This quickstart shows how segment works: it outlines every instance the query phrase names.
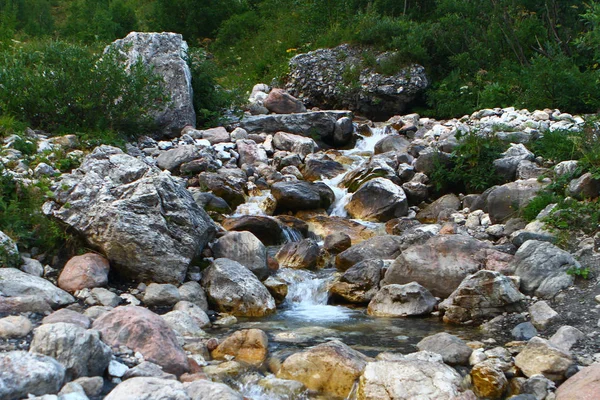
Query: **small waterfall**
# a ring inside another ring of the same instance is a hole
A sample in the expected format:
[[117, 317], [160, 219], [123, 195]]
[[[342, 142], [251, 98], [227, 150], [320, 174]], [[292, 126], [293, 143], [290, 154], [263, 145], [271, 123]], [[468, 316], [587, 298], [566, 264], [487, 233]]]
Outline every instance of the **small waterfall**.
[[281, 231], [286, 243], [297, 242], [298, 242], [304, 239], [301, 233], [297, 230], [285, 224], [280, 222]]
[[328, 290], [331, 283], [334, 277], [334, 270], [323, 270], [316, 272], [283, 268], [278, 272], [277, 276], [288, 283], [288, 293], [285, 301], [283, 305], [285, 316], [292, 318], [307, 321], [329, 321], [344, 320], [350, 317], [351, 311], [344, 307], [327, 305], [329, 295]]

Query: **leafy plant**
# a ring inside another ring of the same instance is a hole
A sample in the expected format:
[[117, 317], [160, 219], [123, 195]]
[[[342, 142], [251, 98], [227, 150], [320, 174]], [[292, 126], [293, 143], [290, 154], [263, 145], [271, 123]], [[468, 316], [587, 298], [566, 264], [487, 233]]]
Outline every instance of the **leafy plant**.
[[532, 199], [526, 206], [521, 209], [521, 214], [523, 218], [527, 221], [533, 221], [541, 211], [545, 209], [548, 205], [560, 202], [560, 197], [554, 193], [549, 191], [543, 191]]
[[584, 279], [586, 280], [590, 278], [591, 273], [591, 269], [588, 267], [582, 267], [578, 268], [576, 267], [572, 267], [568, 269], [567, 269], [566, 273], [575, 277], [579, 277]]
[[581, 137], [581, 133], [573, 130], [562, 130], [548, 131], [550, 130], [544, 132], [542, 136], [530, 144], [531, 151], [537, 156], [541, 156], [545, 159], [554, 161], [555, 162], [578, 159], [583, 155], [577, 145]]

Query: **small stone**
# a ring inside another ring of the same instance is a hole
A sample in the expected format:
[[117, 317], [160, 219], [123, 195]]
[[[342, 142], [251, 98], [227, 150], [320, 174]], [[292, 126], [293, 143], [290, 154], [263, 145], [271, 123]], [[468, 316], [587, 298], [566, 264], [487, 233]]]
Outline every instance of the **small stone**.
[[550, 343], [560, 348], [565, 351], [570, 351], [572, 346], [585, 338], [585, 334], [578, 329], [571, 326], [566, 325], [559, 328], [555, 334], [549, 339]]
[[527, 341], [534, 337], [538, 334], [537, 330], [531, 322], [524, 322], [515, 326], [511, 332], [514, 339], [519, 340]]
[[173, 306], [181, 300], [181, 296], [176, 286], [169, 284], [164, 284], [152, 283], [146, 288], [144, 296], [143, 301], [147, 306]]
[[554, 310], [544, 301], [538, 301], [529, 307], [529, 311], [531, 319], [531, 321], [536, 328], [542, 330], [546, 329], [549, 325], [556, 321], [559, 317], [558, 313]]
[[212, 353], [213, 358], [218, 359], [223, 359], [227, 356], [234, 356], [237, 361], [245, 362], [252, 365], [259, 366], [265, 362], [268, 350], [268, 340], [267, 336], [262, 330], [256, 329], [249, 329], [236, 332], [224, 340]]
[[72, 382], [78, 383], [83, 389], [86, 395], [90, 397], [95, 397], [101, 394], [104, 383], [103, 377], [97, 376], [95, 377], [81, 377]]
[[109, 307], [115, 307], [119, 305], [122, 299], [114, 293], [106, 289], [102, 288], [95, 288], [90, 291], [90, 297], [87, 298], [85, 302], [91, 305], [96, 305], [98, 304]]
[[473, 350], [461, 339], [453, 335], [444, 332], [429, 336], [420, 341], [416, 346], [421, 351], [430, 351], [442, 355], [444, 362], [450, 364], [467, 365], [471, 354]]
[[27, 318], [23, 316], [9, 316], [4, 318], [0, 319], [0, 338], [9, 339], [20, 338], [25, 336], [31, 332], [32, 328], [31, 321]]
[[108, 372], [112, 377], [116, 377], [120, 378], [124, 376], [125, 374], [129, 369], [127, 366], [117, 361], [113, 360], [111, 360], [108, 366]]

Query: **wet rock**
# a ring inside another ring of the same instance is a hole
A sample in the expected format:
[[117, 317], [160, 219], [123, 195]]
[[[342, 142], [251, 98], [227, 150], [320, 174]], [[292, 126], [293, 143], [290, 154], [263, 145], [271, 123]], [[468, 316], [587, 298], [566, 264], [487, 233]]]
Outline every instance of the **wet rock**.
[[358, 400], [379, 399], [384, 400], [405, 399], [425, 399], [448, 400], [456, 399], [460, 392], [461, 377], [455, 370], [441, 362], [411, 359], [369, 362], [360, 378], [358, 389]]
[[263, 283], [275, 300], [277, 305], [281, 304], [285, 299], [288, 293], [288, 285], [285, 281], [275, 277], [271, 276], [271, 277], [267, 278]]
[[567, 252], [558, 248], [551, 243], [533, 240], [529, 240], [522, 245], [516, 253], [512, 262], [514, 269], [514, 273], [521, 278], [521, 290], [527, 294], [533, 294], [542, 298], [550, 298], [556, 295], [560, 291], [570, 286], [573, 282], [573, 276], [565, 272], [571, 268], [581, 268], [580, 264]]
[[499, 399], [503, 398], [504, 393], [508, 387], [508, 381], [503, 371], [494, 362], [484, 361], [483, 362], [476, 364], [472, 369], [470, 373], [474, 388], [474, 392], [478, 397], [488, 399]]
[[539, 337], [535, 337], [530, 340], [525, 348], [516, 356], [515, 361], [516, 366], [522, 371], [525, 376], [530, 377], [537, 374], [541, 374], [551, 380], [556, 382], [564, 380], [566, 372], [573, 362], [570, 355], [552, 344], [548, 341]]
[[341, 232], [336, 232], [326, 236], [324, 240], [324, 249], [331, 254], [337, 254], [342, 252], [348, 249], [352, 245], [350, 236], [345, 233]]
[[371, 158], [371, 161], [358, 167], [353, 169], [344, 176], [341, 183], [342, 186], [347, 188], [349, 192], [355, 192], [362, 186], [369, 182], [370, 180], [378, 178], [384, 178], [396, 184], [400, 184], [400, 180], [397, 178], [395, 170], [384, 160]]
[[13, 268], [0, 268], [0, 291], [4, 296], [11, 297], [18, 297], [23, 298], [27, 296], [35, 296], [44, 301], [54, 308], [56, 308], [73, 303], [75, 300], [70, 294], [58, 288], [48, 281], [42, 278], [34, 276]]
[[382, 284], [404, 284], [414, 281], [424, 286], [435, 296], [446, 298], [458, 287], [465, 277], [476, 272], [481, 269], [506, 271], [508, 262], [513, 257], [493, 249], [489, 244], [467, 236], [449, 234], [434, 236], [422, 244], [417, 244], [404, 249], [401, 254], [392, 264], [386, 274]]
[[196, 204], [208, 212], [215, 212], [223, 214], [231, 214], [232, 210], [225, 200], [217, 196], [212, 193], [206, 192], [202, 192], [197, 188], [188, 188], [193, 197]]
[[369, 303], [367, 311], [369, 315], [389, 317], [402, 317], [429, 314], [437, 304], [437, 300], [423, 287], [415, 282], [404, 285], [391, 284], [382, 287]]
[[[415, 97], [419, 93], [429, 85], [423, 67], [415, 64], [408, 66], [395, 74], [391, 75], [378, 74], [373, 68], [366, 68], [362, 61], [362, 49], [345, 44], [331, 49], [320, 49], [295, 56], [290, 61], [290, 71], [286, 88], [290, 93], [304, 101], [307, 106], [316, 106], [322, 108], [337, 108], [350, 109], [370, 118], [384, 119], [402, 112]], [[343, 79], [344, 71], [356, 71], [359, 75], [355, 86], [350, 87]], [[386, 52], [375, 55], [376, 63], [382, 63], [390, 62], [394, 53]]]
[[342, 164], [331, 159], [327, 156], [324, 157], [319, 159], [316, 158], [306, 159], [303, 167], [302, 168], [302, 173], [305, 180], [312, 181], [319, 180], [325, 178], [332, 178], [346, 171]]
[[381, 279], [382, 269], [385, 263], [381, 260], [374, 259], [372, 260], [365, 260], [356, 264], [344, 272], [344, 274], [330, 287], [330, 294], [349, 302], [354, 303], [366, 303], [370, 302], [379, 290], [379, 283]]
[[240, 170], [234, 170], [223, 168], [216, 172], [203, 172], [197, 176], [200, 184], [200, 185], [211, 191], [215, 195], [225, 200], [229, 206], [234, 209], [241, 204], [245, 202], [245, 195], [244, 188], [247, 178], [244, 172]]
[[344, 397], [348, 396], [355, 382], [359, 377], [370, 359], [339, 341], [332, 341], [327, 343], [321, 344], [292, 355], [285, 360], [277, 374], [277, 378], [296, 380], [302, 382], [308, 389], [322, 392], [333, 396]]
[[286, 211], [309, 210], [322, 208], [326, 209], [332, 204], [335, 199], [334, 193], [328, 186], [323, 183], [312, 183], [301, 181], [293, 182], [279, 182], [274, 184], [271, 188], [272, 193], [277, 202], [277, 209], [281, 211]]
[[55, 323], [53, 324], [45, 324], [35, 329], [33, 339], [30, 348], [30, 352], [42, 354], [52, 357], [66, 367], [65, 376], [66, 380], [72, 380], [81, 376], [100, 376], [108, 366], [112, 355], [110, 348], [100, 340], [100, 335], [97, 331], [85, 329], [69, 323]]
[[371, 238], [353, 246], [339, 254], [336, 257], [335, 263], [338, 270], [344, 271], [361, 261], [373, 259], [388, 260], [395, 259], [400, 255], [401, 251], [402, 240], [399, 236], [389, 235], [384, 236], [379, 236]]
[[400, 153], [407, 153], [407, 150], [410, 143], [405, 137], [398, 134], [392, 134], [386, 136], [376, 143], [374, 149], [374, 154], [380, 154], [392, 151]]
[[28, 394], [39, 395], [57, 393], [62, 386], [65, 376], [65, 367], [53, 358], [44, 355], [28, 353], [23, 351], [13, 351], [0, 354], [0, 398], [7, 399], [13, 399], [26, 398]]
[[217, 382], [212, 382], [208, 380], [200, 379], [184, 385], [186, 391], [190, 397], [191, 400], [207, 400], [211, 399], [228, 400], [243, 400], [243, 396], [238, 393], [225, 384]]
[[568, 352], [571, 350], [572, 346], [581, 341], [586, 337], [584, 333], [578, 329], [571, 326], [566, 325], [559, 328], [556, 332], [549, 340], [551, 344], [563, 350], [563, 351]]
[[204, 311], [208, 311], [208, 303], [205, 292], [198, 282], [190, 281], [185, 283], [178, 288], [182, 301], [187, 301], [194, 304]]
[[197, 320], [190, 315], [190, 314], [183, 311], [175, 310], [160, 316], [174, 332], [180, 336], [185, 337], [202, 337], [206, 335], [202, 330]]
[[162, 134], [169, 137], [177, 137], [186, 125], [195, 126], [196, 118], [193, 105], [193, 95], [190, 69], [186, 62], [188, 46], [180, 34], [170, 33], [149, 33], [131, 32], [124, 39], [120, 39], [112, 43], [110, 47], [125, 55], [126, 59], [125, 64], [129, 66], [141, 60], [144, 65], [151, 66], [154, 72], [163, 78], [164, 82], [163, 87], [171, 100], [167, 104], [160, 102], [158, 110], [150, 113], [154, 120], [161, 128]]
[[177, 287], [171, 284], [164, 284], [150, 283], [147, 287], [144, 293], [143, 302], [148, 306], [155, 307], [160, 306], [167, 307], [171, 307], [181, 300], [181, 297]]
[[209, 268], [203, 271], [203, 277], [201, 283], [207, 294], [209, 301], [214, 304], [217, 310], [221, 312], [231, 313], [236, 316], [263, 316], [271, 314], [275, 311], [275, 301], [263, 284], [246, 268], [235, 261], [222, 258], [214, 261]]
[[225, 359], [227, 355], [234, 357], [236, 361], [244, 362], [256, 366], [260, 366], [266, 361], [268, 350], [268, 339], [266, 333], [259, 329], [248, 329], [237, 331], [222, 341], [219, 345], [212, 353], [213, 359]]
[[266, 248], [258, 238], [253, 233], [246, 231], [240, 232], [229, 232], [217, 240], [213, 246], [212, 250], [215, 258], [225, 258], [236, 261], [246, 267], [260, 279], [266, 279], [269, 273], [267, 265], [267, 252]]
[[581, 370], [559, 386], [556, 392], [556, 400], [592, 400], [597, 397], [600, 392], [600, 364], [594, 364]]
[[178, 342], [174, 332], [161, 317], [142, 307], [130, 306], [121, 306], [101, 316], [93, 322], [93, 328], [99, 331], [104, 342], [113, 347], [126, 346], [133, 350], [141, 353], [145, 360], [153, 362], [163, 367], [165, 371], [178, 375], [188, 371], [188, 362], [185, 354]]
[[461, 208], [461, 202], [457, 195], [452, 194], [448, 194], [443, 196], [436, 200], [421, 211], [417, 214], [417, 218], [420, 222], [425, 223], [435, 223], [439, 221], [441, 214], [446, 214], [457, 211]]
[[567, 188], [567, 194], [575, 198], [580, 200], [597, 198], [600, 194], [600, 179], [595, 179], [591, 173], [587, 172], [579, 178], [572, 180], [569, 184]]
[[320, 254], [320, 247], [313, 239], [304, 239], [298, 242], [292, 242], [285, 245], [279, 250], [275, 257], [281, 268], [306, 269], [316, 269]]
[[428, 351], [439, 354], [442, 356], [444, 362], [453, 365], [468, 365], [469, 358], [473, 350], [461, 339], [453, 335], [444, 332], [429, 336], [428, 336], [421, 340], [416, 346], [421, 351]]
[[72, 292], [86, 288], [102, 287], [108, 283], [108, 275], [110, 268], [109, 262], [101, 255], [93, 253], [88, 253], [81, 256], [76, 256], [70, 259], [62, 270], [58, 279], [58, 286], [65, 291]]
[[186, 392], [182, 383], [178, 381], [151, 377], [135, 377], [122, 382], [115, 387], [105, 398], [105, 400], [192, 400]]
[[512, 337], [516, 340], [523, 341], [527, 341], [534, 337], [538, 335], [538, 332], [534, 325], [530, 322], [524, 322], [517, 325], [512, 329], [511, 333]]
[[278, 114], [284, 114], [301, 113], [306, 112], [306, 108], [303, 103], [282, 89], [274, 88], [269, 93], [263, 104], [269, 111]]
[[357, 244], [374, 236], [375, 236], [375, 232], [371, 229], [360, 223], [341, 217], [332, 217], [325, 215], [321, 215], [314, 213], [307, 213], [300, 216], [307, 222], [307, 223], [311, 232], [322, 237], [325, 237], [336, 232], [346, 233], [351, 239], [351, 244]]
[[479, 321], [507, 312], [519, 312], [523, 310], [525, 297], [519, 291], [511, 279], [497, 272], [481, 270], [464, 279], [456, 290], [445, 300], [439, 306], [440, 310], [444, 311], [444, 321], [457, 324], [472, 320]]
[[73, 324], [81, 327], [87, 330], [91, 325], [91, 320], [87, 316], [66, 308], [64, 308], [54, 312], [46, 317], [42, 320], [42, 324], [50, 324], [62, 322], [67, 323]]
[[264, 216], [243, 216], [239, 217], [226, 218], [222, 223], [223, 228], [229, 231], [248, 231], [255, 235], [265, 246], [277, 245], [286, 243], [286, 238], [284, 234], [282, 225], [275, 218]]
[[273, 144], [276, 149], [287, 151], [298, 154], [303, 158], [309, 154], [314, 153], [317, 146], [313, 139], [302, 136], [284, 132], [277, 132], [273, 137]]
[[513, 216], [530, 202], [546, 184], [535, 179], [529, 179], [512, 182], [499, 186], [495, 186], [485, 191], [480, 198], [471, 209], [473, 210], [481, 208], [485, 212], [489, 214], [492, 224], [500, 223], [504, 222]]
[[47, 202], [44, 206], [44, 212], [64, 222], [86, 238], [91, 245], [102, 250], [118, 273], [139, 280], [148, 280], [156, 282], [179, 282], [183, 280], [190, 262], [214, 235], [215, 227], [204, 210], [197, 206], [189, 192], [174, 181], [169, 174], [152, 167], [114, 147], [100, 146], [85, 158], [80, 168], [63, 176], [56, 194], [56, 203]]
[[345, 207], [351, 217], [363, 220], [385, 222], [391, 219], [406, 215], [408, 211], [408, 203], [407, 198], [402, 188], [385, 178], [374, 178], [360, 186], [356, 192], [354, 192], [349, 203]]
[[9, 316], [4, 318], [0, 318], [0, 338], [4, 339], [8, 339], [21, 338], [25, 336], [31, 332], [32, 328], [32, 324], [30, 320], [26, 317], [22, 316]]
[[547, 302], [543, 301], [538, 301], [529, 307], [528, 311], [530, 315], [531, 321], [536, 328], [540, 330], [544, 330], [550, 325], [557, 321], [559, 317], [558, 313], [549, 306]]
[[349, 143], [352, 139], [354, 131], [354, 126], [351, 118], [347, 117], [342, 117], [337, 120], [335, 126], [333, 138], [333, 146], [343, 146]]
[[347, 111], [319, 111], [293, 114], [281, 114], [261, 115], [245, 117], [240, 121], [240, 127], [244, 128], [249, 133], [261, 132], [268, 133], [275, 133], [281, 131], [308, 137], [315, 135], [323, 140], [332, 140], [334, 134], [336, 121], [343, 117], [352, 117], [352, 113]]

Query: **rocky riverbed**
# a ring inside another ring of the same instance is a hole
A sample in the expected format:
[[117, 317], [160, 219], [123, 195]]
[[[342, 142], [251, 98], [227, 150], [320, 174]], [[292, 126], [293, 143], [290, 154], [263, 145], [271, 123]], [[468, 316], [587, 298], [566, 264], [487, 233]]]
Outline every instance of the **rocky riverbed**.
[[[36, 150], [30, 156], [19, 150], [17, 136], [5, 138], [0, 155], [4, 173], [26, 187], [44, 179], [52, 183], [41, 211], [86, 243], [84, 255], [50, 257], [44, 248], [28, 248], [0, 231], [0, 399], [133, 399], [284, 399], [594, 399], [600, 391], [599, 286], [600, 234], [572, 229], [569, 240], [561, 242], [543, 217], [558, 212], [550, 205], [530, 223], [521, 218], [524, 207], [551, 183], [566, 179], [566, 194], [575, 201], [592, 201], [600, 195], [600, 182], [590, 173], [576, 174], [577, 160], [555, 162], [532, 152], [533, 144], [549, 132], [576, 132], [585, 128], [584, 118], [552, 110], [485, 109], [459, 119], [440, 121], [415, 114], [398, 115], [377, 124], [344, 110], [312, 110], [285, 91], [260, 84], [251, 92], [249, 111], [241, 120], [204, 130], [170, 124], [162, 137], [143, 137], [120, 148], [104, 145], [83, 152], [76, 135], [58, 136], [28, 129], [24, 140]], [[449, 167], [457, 155], [455, 151], [468, 135], [499, 139], [508, 147], [489, 170], [504, 182], [479, 193], [462, 193], [454, 187], [439, 192], [432, 177], [440, 163]], [[59, 173], [60, 153], [78, 168]]]

